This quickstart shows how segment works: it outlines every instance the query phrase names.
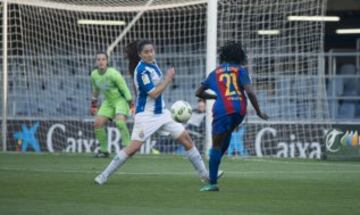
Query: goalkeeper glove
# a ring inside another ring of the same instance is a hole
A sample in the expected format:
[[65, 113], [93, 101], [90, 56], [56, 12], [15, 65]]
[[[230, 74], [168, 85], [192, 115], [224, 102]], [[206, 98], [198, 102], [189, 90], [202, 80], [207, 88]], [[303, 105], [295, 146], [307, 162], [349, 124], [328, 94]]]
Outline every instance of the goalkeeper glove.
[[93, 97], [92, 96], [91, 103], [90, 111], [92, 115], [95, 115], [97, 111], [97, 98]]
[[130, 110], [130, 114], [133, 115], [135, 114], [135, 106], [132, 100], [128, 101], [128, 102]]

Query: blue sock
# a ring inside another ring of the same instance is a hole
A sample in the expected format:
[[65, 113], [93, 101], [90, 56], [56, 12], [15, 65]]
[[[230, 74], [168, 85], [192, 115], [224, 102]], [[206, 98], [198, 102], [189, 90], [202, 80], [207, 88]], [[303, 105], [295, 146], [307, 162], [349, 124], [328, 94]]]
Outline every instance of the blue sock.
[[220, 163], [222, 155], [221, 149], [215, 149], [213, 147], [210, 151], [209, 169], [210, 183], [211, 184], [217, 184], [217, 176]]
[[221, 147], [222, 155], [224, 155], [230, 144], [231, 138], [232, 137], [231, 134], [227, 136], [223, 141]]

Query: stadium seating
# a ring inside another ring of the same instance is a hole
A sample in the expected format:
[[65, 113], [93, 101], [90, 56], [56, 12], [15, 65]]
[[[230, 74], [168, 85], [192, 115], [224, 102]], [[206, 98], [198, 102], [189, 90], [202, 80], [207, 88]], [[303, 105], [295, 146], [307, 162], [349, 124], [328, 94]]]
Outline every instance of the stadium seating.
[[359, 119], [360, 119], [360, 103], [359, 101], [356, 105], [355, 117]]
[[355, 74], [356, 70], [356, 68], [354, 64], [343, 64], [340, 68], [340, 74], [344, 75], [349, 74]]
[[[352, 77], [343, 77], [344, 87], [343, 95], [346, 96], [356, 96], [357, 94], [357, 88], [359, 84], [358, 80], [356, 78]], [[356, 71], [355, 65], [351, 64], [345, 64], [341, 66], [340, 71], [340, 75], [355, 75]]]
[[[89, 73], [91, 66], [84, 64], [90, 60], [85, 58], [80, 61], [76, 61], [62, 56], [61, 58], [41, 59], [41, 62], [29, 58], [24, 60], [25, 66], [21, 67], [17, 65], [9, 65], [9, 100], [10, 114], [21, 116], [53, 116], [60, 117], [72, 115], [81, 116], [90, 116], [88, 111], [89, 101], [91, 94], [91, 87]], [[301, 102], [291, 98], [298, 96], [305, 99], [313, 97], [317, 93], [309, 90], [305, 86], [314, 84], [317, 80], [312, 77], [304, 77], [295, 79], [294, 77], [284, 77], [275, 83], [275, 98], [281, 99], [281, 103], [272, 101], [266, 90], [256, 90], [259, 99], [260, 105], [271, 116], [283, 116], [284, 119], [292, 119], [296, 118], [307, 119], [312, 117], [313, 111], [301, 106]], [[330, 115], [335, 118], [339, 119], [343, 118], [360, 117], [360, 104], [356, 104], [350, 100], [346, 100], [341, 104], [339, 104], [339, 99], [333, 99], [340, 96], [360, 96], [360, 79], [348, 77], [347, 76], [356, 74], [356, 67], [352, 64], [343, 64], [338, 71], [339, 77], [329, 80], [326, 89], [329, 100], [328, 100]], [[200, 84], [204, 77], [200, 77], [202, 69], [197, 65], [193, 65], [189, 62], [184, 61], [181, 66], [177, 70], [177, 75], [173, 84], [164, 94], [165, 101], [168, 107], [177, 100], [182, 99], [187, 100], [194, 108], [197, 103], [197, 99], [194, 95], [196, 89]], [[133, 82], [130, 76], [126, 73], [126, 69], [120, 69], [131, 90], [133, 90]], [[114, 65], [118, 68], [126, 68], [125, 62], [121, 61], [117, 61]], [[26, 70], [32, 74], [25, 77], [19, 74]], [[249, 112], [253, 114], [253, 119], [257, 118], [250, 106]], [[164, 69], [168, 65], [159, 65]], [[166, 63], [166, 58], [161, 60]], [[63, 64], [63, 68], [58, 66]]]
[[342, 78], [336, 77], [335, 78], [329, 81], [327, 88], [327, 95], [331, 97], [340, 96], [343, 94], [344, 90], [344, 80]]
[[356, 107], [354, 103], [353, 102], [345, 101], [347, 102], [343, 102], [339, 107], [338, 116], [337, 114], [336, 118], [341, 119], [353, 119], [355, 116]]

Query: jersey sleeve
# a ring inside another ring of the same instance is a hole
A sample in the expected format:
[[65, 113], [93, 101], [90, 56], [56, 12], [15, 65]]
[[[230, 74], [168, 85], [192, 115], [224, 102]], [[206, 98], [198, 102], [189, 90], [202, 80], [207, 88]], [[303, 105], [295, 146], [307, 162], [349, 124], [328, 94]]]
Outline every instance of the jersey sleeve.
[[99, 92], [99, 90], [96, 85], [95, 75], [94, 74], [94, 70], [91, 74], [91, 78], [90, 76], [92, 88], [93, 92]]
[[252, 84], [252, 81], [249, 73], [246, 69], [242, 68], [241, 68], [239, 73], [239, 77], [240, 85], [243, 86]]
[[123, 77], [120, 73], [116, 71], [115, 75], [114, 73], [114, 78], [113, 78], [115, 83], [117, 87], [121, 93], [125, 98], [128, 101], [132, 100], [132, 97], [129, 89]]
[[137, 73], [137, 80], [139, 87], [139, 89], [146, 92], [146, 93], [150, 93], [151, 91], [155, 89], [154, 83], [153, 83], [149, 72], [145, 70], [142, 71]]
[[211, 88], [210, 87], [210, 85], [212, 74], [211, 72], [206, 79], [201, 82], [201, 85], [207, 89]]

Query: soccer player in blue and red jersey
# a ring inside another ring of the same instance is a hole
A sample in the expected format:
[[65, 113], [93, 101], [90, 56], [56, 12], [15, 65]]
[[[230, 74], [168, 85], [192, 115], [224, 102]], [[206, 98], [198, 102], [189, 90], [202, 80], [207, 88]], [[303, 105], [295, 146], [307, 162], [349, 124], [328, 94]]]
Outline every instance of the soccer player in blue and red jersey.
[[[242, 122], [246, 114], [247, 104], [246, 93], [259, 118], [267, 120], [268, 116], [260, 110], [257, 100], [257, 98], [253, 90], [250, 76], [248, 72], [243, 66], [246, 61], [246, 55], [240, 43], [230, 42], [220, 49], [220, 65], [213, 71], [209, 74], [207, 78], [197, 90], [196, 92], [196, 96], [204, 99], [214, 99], [216, 100], [213, 107], [212, 138], [213, 145], [210, 151], [209, 170], [209, 176], [210, 180], [208, 184], [203, 187], [200, 191], [219, 191], [217, 184], [217, 175], [222, 156], [228, 148], [233, 130]], [[215, 94], [210, 94], [205, 91], [208, 89], [214, 90]]]

